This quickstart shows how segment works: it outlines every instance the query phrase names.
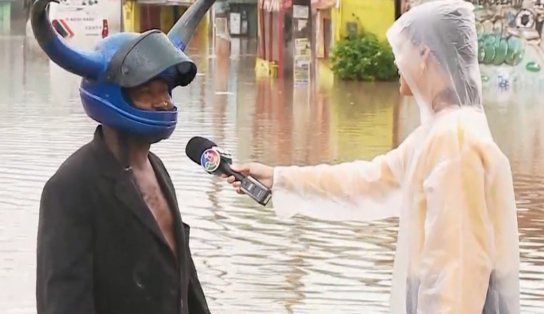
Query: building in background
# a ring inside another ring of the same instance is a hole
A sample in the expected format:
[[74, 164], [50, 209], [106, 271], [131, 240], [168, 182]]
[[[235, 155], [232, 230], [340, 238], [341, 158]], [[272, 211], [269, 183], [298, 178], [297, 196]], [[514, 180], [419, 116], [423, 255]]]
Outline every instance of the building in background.
[[293, 53], [299, 48], [296, 44], [293, 36], [303, 24], [310, 29], [310, 37], [309, 48], [311, 46], [312, 64], [319, 64], [318, 60], [327, 61], [330, 57], [334, 46], [336, 42], [346, 37], [353, 32], [359, 32], [363, 30], [375, 34], [378, 38], [385, 40], [386, 31], [396, 19], [402, 0], [308, 0], [307, 6], [310, 7], [309, 22], [299, 21], [296, 14], [301, 14], [300, 10], [294, 10], [293, 0], [258, 0], [258, 56], [256, 68], [258, 75], [284, 77], [289, 76], [292, 69], [293, 59]]
[[312, 8], [314, 12], [313, 16], [314, 20], [315, 47], [316, 51], [316, 58], [321, 59], [327, 59], [330, 57], [331, 51], [334, 41], [334, 34], [332, 17], [338, 3], [338, 0], [312, 0]]
[[257, 33], [258, 22], [257, 19], [257, 0], [228, 0], [228, 11], [227, 15], [230, 35], [234, 37], [238, 37], [257, 38]]
[[285, 66], [285, 50], [291, 48], [285, 46], [290, 42], [291, 32], [285, 32], [285, 29], [291, 29], [292, 13], [289, 12], [292, 5], [289, 0], [259, 0], [258, 5], [258, 49], [256, 67], [257, 76], [283, 77]]
[[159, 29], [164, 32], [167, 33], [177, 20], [195, 0], [125, 0], [123, 6], [123, 31], [143, 32], [152, 29]]
[[21, 0], [0, 0], [0, 35], [25, 35], [25, 24], [26, 18], [25, 1]]
[[93, 49], [100, 40], [112, 34], [122, 31], [122, 20], [121, 22], [122, 8], [120, 0], [62, 0], [58, 3], [50, 3], [49, 8], [49, 18], [54, 29], [70, 44], [82, 49]]
[[356, 32], [363, 29], [368, 32], [373, 33], [379, 38], [384, 40], [387, 29], [392, 25], [396, 18], [398, 4], [395, 3], [401, 0], [337, 0], [336, 5], [332, 13], [331, 18], [334, 30], [334, 38], [336, 41], [346, 36], [351, 32]]
[[[544, 0], [514, 0], [506, 2], [495, 1], [471, 0], [467, 2], [473, 3], [478, 37], [478, 56], [484, 89], [494, 90], [498, 89], [505, 92], [512, 89], [516, 86], [525, 89], [541, 90], [544, 86], [544, 41]], [[404, 12], [428, 0], [403, 0], [402, 8]]]
[[12, 0], [0, 0], [0, 33], [1, 35], [10, 34], [11, 30], [10, 31], [11, 25], [11, 8]]
[[299, 82], [307, 81], [311, 75], [311, 64], [313, 57], [312, 26], [313, 22], [312, 17], [311, 0], [259, 0], [258, 13], [259, 30], [258, 35], [258, 50], [256, 66], [256, 72], [258, 76], [267, 76], [283, 78], [292, 78]]
[[[175, 23], [194, 2], [194, 0], [125, 0], [122, 7], [123, 15], [123, 31], [142, 32], [152, 29], [159, 29], [165, 33], [167, 33]], [[200, 23], [191, 41], [202, 48], [206, 50], [208, 45], [207, 41], [209, 21], [209, 15], [207, 15]]]

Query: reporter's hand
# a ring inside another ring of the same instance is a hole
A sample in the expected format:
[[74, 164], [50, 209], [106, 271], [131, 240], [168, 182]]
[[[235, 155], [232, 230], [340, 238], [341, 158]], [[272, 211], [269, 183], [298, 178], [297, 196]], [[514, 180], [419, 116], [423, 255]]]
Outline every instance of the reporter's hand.
[[[254, 178], [270, 189], [271, 189], [273, 184], [274, 168], [260, 163], [253, 162], [249, 163], [235, 165], [231, 165], [231, 169], [241, 173], [245, 176], [250, 176]], [[234, 176], [230, 176], [227, 178], [227, 182], [232, 185], [235, 189], [237, 193], [242, 194], [243, 193], [240, 187], [242, 182], [236, 180]]]

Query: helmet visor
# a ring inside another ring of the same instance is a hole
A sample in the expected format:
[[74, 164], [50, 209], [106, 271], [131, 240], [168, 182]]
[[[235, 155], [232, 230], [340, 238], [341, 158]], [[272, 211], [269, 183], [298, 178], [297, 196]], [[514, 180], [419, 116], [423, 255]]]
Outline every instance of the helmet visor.
[[197, 68], [193, 61], [171, 43], [165, 34], [157, 30], [152, 30], [142, 34], [137, 38], [127, 43], [117, 52], [113, 56], [108, 69], [108, 80], [113, 83], [126, 88], [136, 87], [158, 77], [164, 78], [170, 84], [172, 88], [176, 86], [186, 86], [193, 80], [197, 72]]

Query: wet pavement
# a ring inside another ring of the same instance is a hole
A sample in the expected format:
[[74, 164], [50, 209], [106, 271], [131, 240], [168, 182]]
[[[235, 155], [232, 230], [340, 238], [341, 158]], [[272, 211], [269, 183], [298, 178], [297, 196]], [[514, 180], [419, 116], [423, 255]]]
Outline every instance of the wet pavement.
[[[175, 90], [174, 98], [181, 111], [178, 127], [171, 139], [155, 145], [153, 149], [164, 161], [176, 186], [183, 218], [192, 226], [191, 246], [200, 278], [213, 313], [386, 313], [387, 308], [398, 221], [393, 219], [368, 223], [332, 223], [300, 217], [290, 220], [279, 220], [270, 209], [258, 206], [249, 198], [235, 194], [225, 183], [205, 173], [185, 156], [184, 149], [189, 138], [196, 135], [208, 137], [232, 152], [237, 161], [257, 160], [277, 165], [334, 162], [371, 158], [396, 146], [417, 124], [417, 108], [411, 101], [401, 99], [397, 92], [397, 84], [369, 84], [338, 82], [331, 86], [322, 86], [313, 94], [280, 82], [256, 81], [253, 69], [255, 57], [242, 48], [238, 57], [212, 57], [205, 53], [209, 48], [206, 43], [196, 41], [189, 51], [199, 66], [199, 75], [190, 86]], [[78, 79], [56, 67], [51, 67], [46, 59], [25, 49], [23, 38], [0, 38], [0, 189], [0, 313], [35, 313], [35, 250], [39, 200], [43, 184], [69, 155], [92, 138], [95, 125], [84, 113], [77, 93]], [[485, 95], [488, 118], [497, 142], [511, 160], [518, 204], [521, 247], [521, 286], [523, 313], [544, 313], [544, 122], [544, 101], [537, 91], [510, 90], [506, 91], [490, 90]]]

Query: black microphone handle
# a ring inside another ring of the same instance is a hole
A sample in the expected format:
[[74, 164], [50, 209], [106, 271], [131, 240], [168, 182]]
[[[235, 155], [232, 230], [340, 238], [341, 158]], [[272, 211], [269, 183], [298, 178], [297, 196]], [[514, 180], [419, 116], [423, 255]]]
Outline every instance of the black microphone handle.
[[241, 182], [244, 178], [245, 180], [245, 176], [239, 172], [232, 170], [228, 163], [224, 163], [222, 161], [220, 168], [221, 172], [225, 173], [223, 174], [231, 175], [235, 177], [236, 181], [240, 181]]
[[221, 162], [220, 165], [219, 172], [225, 174], [234, 176], [236, 180], [240, 182], [241, 186], [241, 190], [252, 198], [260, 204], [266, 206], [271, 197], [271, 193], [270, 189], [265, 186], [260, 182], [254, 178], [250, 176], [245, 176], [239, 172], [232, 170], [228, 162]]

